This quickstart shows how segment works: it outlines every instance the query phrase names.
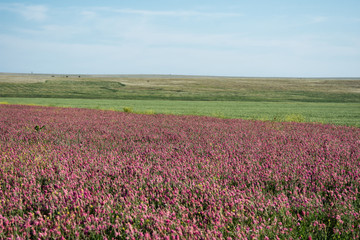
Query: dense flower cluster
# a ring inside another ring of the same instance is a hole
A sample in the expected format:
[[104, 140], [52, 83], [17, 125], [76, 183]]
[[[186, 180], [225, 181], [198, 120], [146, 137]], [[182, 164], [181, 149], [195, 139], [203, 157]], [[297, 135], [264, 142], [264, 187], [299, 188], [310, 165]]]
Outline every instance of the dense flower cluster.
[[0, 105], [0, 238], [21, 239], [113, 239], [241, 239], [313, 238], [323, 239], [342, 238], [359, 239], [360, 233], [360, 128], [303, 123], [281, 123], [188, 116], [142, 115], [109, 111], [27, 106]]

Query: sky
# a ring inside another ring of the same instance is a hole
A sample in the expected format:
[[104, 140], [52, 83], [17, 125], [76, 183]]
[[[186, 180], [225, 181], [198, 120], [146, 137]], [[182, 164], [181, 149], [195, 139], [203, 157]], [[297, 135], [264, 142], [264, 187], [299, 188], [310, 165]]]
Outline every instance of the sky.
[[113, 0], [89, 1], [79, 0], [46, 1], [32, 0], [0, 0], [0, 72], [68, 74], [157, 74], [268, 77], [360, 77], [360, 0], [355, 0], [180, 0]]

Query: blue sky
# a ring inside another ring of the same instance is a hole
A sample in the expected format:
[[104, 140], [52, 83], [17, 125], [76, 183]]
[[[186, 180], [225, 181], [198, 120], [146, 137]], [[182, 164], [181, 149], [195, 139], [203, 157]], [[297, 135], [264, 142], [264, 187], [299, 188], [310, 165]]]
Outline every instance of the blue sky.
[[68, 73], [93, 74], [167, 74], [283, 77], [360, 77], [360, 0], [355, 0], [228, 0], [182, 0], [152, 1], [148, 0], [86, 1], [79, 0], [49, 1], [24, 0], [16, 1], [1, 0], [0, 5], [0, 72]]

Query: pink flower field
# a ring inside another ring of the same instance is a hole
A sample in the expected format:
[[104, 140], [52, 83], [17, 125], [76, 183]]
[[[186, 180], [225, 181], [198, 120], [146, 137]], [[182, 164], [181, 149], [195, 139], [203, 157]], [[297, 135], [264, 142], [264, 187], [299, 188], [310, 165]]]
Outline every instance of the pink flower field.
[[144, 115], [110, 111], [29, 106], [0, 105], [0, 239], [339, 239], [359, 239], [360, 232], [360, 128], [304, 123], [281, 123], [188, 116]]

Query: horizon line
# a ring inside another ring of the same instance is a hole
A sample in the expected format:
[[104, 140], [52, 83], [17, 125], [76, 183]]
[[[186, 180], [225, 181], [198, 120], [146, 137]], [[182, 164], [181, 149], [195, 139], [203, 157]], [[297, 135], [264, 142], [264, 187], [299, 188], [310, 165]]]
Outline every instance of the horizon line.
[[63, 76], [145, 76], [160, 76], [165, 77], [163, 76], [182, 77], [207, 77], [214, 78], [212, 77], [235, 78], [255, 78], [260, 79], [258, 78], [269, 79], [345, 79], [360, 80], [360, 76], [356, 77], [345, 77], [323, 76], [319, 77], [319, 76], [306, 77], [298, 76], [294, 77], [294, 76], [251, 76], [219, 75], [212, 75], [190, 74], [177, 74], [165, 73], [167, 74], [161, 73], [138, 73], [140, 74], [134, 73], [54, 73], [38, 72], [40, 73], [32, 72], [28, 73], [24, 72], [0, 72], [0, 74], [5, 75], [45, 75], [56, 76], [54, 75]]

